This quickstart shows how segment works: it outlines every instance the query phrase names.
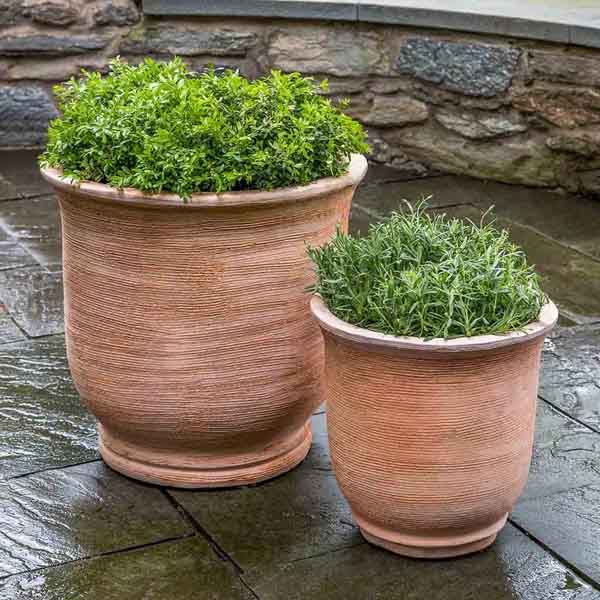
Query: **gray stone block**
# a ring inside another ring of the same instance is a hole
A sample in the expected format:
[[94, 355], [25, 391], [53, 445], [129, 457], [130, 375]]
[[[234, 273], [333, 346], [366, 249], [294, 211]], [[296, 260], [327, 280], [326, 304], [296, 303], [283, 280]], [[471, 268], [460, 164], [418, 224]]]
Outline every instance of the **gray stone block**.
[[17, 87], [5, 86], [0, 86], [0, 145], [5, 146], [39, 146], [45, 142], [49, 120], [57, 117], [58, 113], [48, 93], [40, 87], [34, 86]]
[[44, 24], [56, 26], [64, 26], [72, 24], [77, 20], [79, 13], [76, 7], [69, 2], [59, 2], [51, 0], [32, 5], [31, 10], [31, 18], [35, 21]]
[[108, 43], [108, 39], [96, 35], [75, 36], [26, 35], [22, 36], [6, 37], [0, 39], [0, 56], [51, 56], [76, 55], [104, 48]]
[[439, 85], [446, 89], [467, 95], [491, 97], [507, 90], [516, 69], [520, 51], [512, 48], [477, 44], [449, 42], [424, 38], [410, 38], [402, 46], [395, 66], [397, 72]]
[[171, 27], [153, 27], [134, 31], [121, 43], [120, 52], [124, 54], [176, 54], [184, 56], [206, 55], [223, 56], [242, 56], [258, 42], [256, 34], [249, 32], [240, 32], [229, 30], [198, 30], [188, 29], [182, 30]]
[[97, 25], [104, 26], [108, 26], [112, 25], [117, 26], [133, 25], [140, 20], [140, 13], [135, 3], [131, 0], [127, 0], [123, 4], [118, 4], [113, 1], [106, 2], [98, 8], [94, 13], [94, 21]]

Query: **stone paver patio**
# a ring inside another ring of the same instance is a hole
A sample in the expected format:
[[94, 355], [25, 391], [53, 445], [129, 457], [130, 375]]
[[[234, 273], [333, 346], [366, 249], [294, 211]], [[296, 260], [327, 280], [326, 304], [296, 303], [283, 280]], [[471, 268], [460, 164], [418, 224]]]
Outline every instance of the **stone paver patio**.
[[399, 558], [364, 543], [336, 486], [328, 455], [324, 410], [313, 415], [315, 442], [307, 460], [291, 473], [259, 486], [213, 491], [183, 491], [145, 485], [116, 474], [98, 459], [94, 420], [81, 406], [67, 367], [63, 332], [60, 236], [56, 203], [36, 172], [34, 152], [0, 152], [0, 600], [75, 600], [301, 599], [307, 598], [388, 600], [553, 599], [600, 600], [600, 230], [600, 203], [555, 193], [448, 176], [406, 180], [406, 175], [384, 167], [372, 167], [356, 198], [352, 214], [352, 229], [359, 231], [401, 205], [401, 199], [433, 195], [432, 208], [476, 220], [494, 203], [499, 223], [509, 227], [515, 240], [522, 244], [543, 275], [546, 289], [561, 308], [561, 326], [545, 346], [534, 456], [528, 487], [495, 545], [484, 552], [457, 560], [426, 562]]

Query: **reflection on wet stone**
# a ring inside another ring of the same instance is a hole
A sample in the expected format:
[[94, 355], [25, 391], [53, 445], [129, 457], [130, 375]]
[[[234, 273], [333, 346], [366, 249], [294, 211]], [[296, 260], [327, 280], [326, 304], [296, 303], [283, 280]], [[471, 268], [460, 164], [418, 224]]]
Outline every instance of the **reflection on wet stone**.
[[221, 547], [236, 560], [244, 570], [269, 568], [276, 563], [293, 561], [363, 543], [357, 528], [353, 523], [349, 508], [338, 490], [329, 460], [325, 430], [325, 414], [313, 417], [314, 442], [308, 458], [298, 467], [289, 473], [270, 482], [251, 487], [211, 492], [174, 490], [168, 492], [206, 528]]
[[67, 364], [63, 336], [35, 341], [22, 342], [0, 346], [0, 418], [2, 434], [0, 438], [0, 480], [48, 468], [63, 466], [97, 458], [97, 436], [94, 418], [83, 406], [72, 384]]
[[6, 241], [0, 241], [0, 271], [4, 270], [17, 268], [27, 266], [35, 265], [36, 261], [32, 255], [26, 249], [16, 242]]
[[51, 193], [51, 188], [42, 178], [37, 163], [37, 157], [41, 151], [37, 150], [12, 150], [3, 152], [0, 162], [0, 201], [37, 196]]
[[600, 326], [590, 326], [585, 328], [562, 329], [547, 342], [543, 357], [539, 394], [545, 399], [574, 417], [600, 432]]
[[600, 520], [599, 516], [600, 498], [600, 483], [573, 489], [519, 503], [511, 518], [536, 538], [590, 578], [600, 582]]
[[20, 240], [35, 240], [44, 241], [60, 239], [60, 217], [57, 202], [53, 194], [43, 197], [3, 203], [0, 204], [0, 227], [8, 234]]
[[59, 333], [64, 330], [63, 317], [63, 289], [61, 273], [51, 273], [40, 267], [30, 268], [0, 272], [0, 298], [17, 324], [31, 337], [36, 337]]
[[366, 599], [405, 600], [471, 600], [475, 599], [496, 600], [600, 600], [600, 594], [509, 524], [501, 533], [495, 544], [487, 550], [458, 560], [434, 561], [421, 561], [402, 558], [366, 544], [288, 564], [269, 565], [267, 569], [250, 573], [245, 578], [261, 600], [279, 600], [284, 589], [286, 600], [298, 600], [308, 598], [326, 598], [330, 600]]
[[[308, 458], [290, 473], [256, 486], [221, 490], [163, 490], [121, 477], [98, 460], [95, 420], [82, 405], [68, 372], [63, 335], [50, 335], [63, 331], [60, 226], [57, 204], [38, 174], [34, 152], [6, 153], [0, 166], [0, 600], [197, 600], [253, 600], [323, 598], [330, 600], [600, 600], [600, 432], [600, 326], [576, 326], [558, 331], [546, 344], [540, 386], [539, 402], [533, 460], [528, 485], [511, 518], [517, 527], [508, 524], [490, 549], [458, 560], [428, 562], [405, 559], [373, 547], [363, 540], [336, 485], [328, 453], [323, 406], [313, 416], [314, 443]], [[413, 201], [433, 193], [432, 210], [477, 220], [493, 202], [501, 219], [543, 272], [549, 293], [570, 312], [571, 324], [600, 316], [600, 243], [596, 232], [599, 207], [572, 196], [451, 176], [406, 181], [407, 173], [375, 166], [356, 195], [351, 214], [351, 231], [364, 233], [390, 211], [403, 209], [403, 197]], [[203, 530], [245, 570], [241, 575], [210, 547], [199, 530]], [[172, 503], [178, 501], [200, 526], [195, 530]]]
[[539, 401], [535, 432], [534, 451], [527, 485], [522, 498], [531, 498], [545, 495], [594, 482], [600, 483], [600, 435], [582, 426], [559, 413], [543, 401]]
[[183, 536], [192, 533], [189, 527], [159, 489], [134, 482], [115, 473], [99, 461], [83, 465], [40, 473], [0, 483], [0, 576], [12, 574], [130, 547]]
[[102, 557], [91, 561], [83, 561], [32, 573], [10, 577], [0, 583], [0, 598], [14, 600], [251, 600], [252, 596], [228, 566], [217, 558], [205, 540], [196, 537], [157, 545], [125, 553]]
[[0, 345], [25, 339], [24, 335], [16, 325], [4, 308], [0, 308]]

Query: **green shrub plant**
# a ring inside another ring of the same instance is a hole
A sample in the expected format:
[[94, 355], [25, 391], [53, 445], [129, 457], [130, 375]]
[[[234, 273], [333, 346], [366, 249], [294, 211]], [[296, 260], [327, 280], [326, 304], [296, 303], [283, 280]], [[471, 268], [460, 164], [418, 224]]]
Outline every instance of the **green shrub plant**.
[[185, 199], [195, 192], [222, 192], [238, 190], [263, 190], [305, 184], [323, 177], [337, 177], [347, 171], [351, 153], [368, 151], [364, 129], [320, 93], [319, 86], [310, 78], [274, 71], [267, 77], [250, 82], [235, 71], [192, 73], [180, 58], [164, 63], [148, 59], [136, 67], [117, 59], [112, 62], [108, 75], [83, 71], [83, 76], [54, 88], [62, 115], [50, 124], [47, 148], [41, 159], [42, 166], [61, 168], [65, 176], [105, 183], [118, 188], [131, 187], [150, 192], [175, 192]]

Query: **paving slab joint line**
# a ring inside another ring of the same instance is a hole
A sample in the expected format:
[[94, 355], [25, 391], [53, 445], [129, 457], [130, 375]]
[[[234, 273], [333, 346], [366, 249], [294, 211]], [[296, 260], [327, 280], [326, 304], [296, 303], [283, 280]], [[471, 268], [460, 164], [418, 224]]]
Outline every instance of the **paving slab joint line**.
[[[100, 462], [102, 459], [99, 457], [79, 462], [66, 464], [33, 471], [25, 473], [21, 473], [17, 475], [7, 477], [3, 480], [0, 480], [0, 483], [17, 480], [18, 479], [43, 473], [57, 470], [61, 470], [82, 465], [96, 462]], [[92, 437], [96, 437], [95, 432]]]
[[238, 577], [240, 581], [243, 586], [251, 595], [255, 600], [260, 600], [260, 598], [254, 589], [246, 582], [241, 573], [238, 573]]
[[347, 551], [367, 544], [367, 543], [363, 538], [359, 542], [350, 545], [332, 549], [306, 556], [305, 556], [290, 560], [288, 564], [292, 564], [320, 557], [325, 556], [339, 552]]
[[570, 420], [582, 426], [592, 432], [600, 435], [600, 430], [596, 429], [595, 427], [584, 422], [570, 414], [559, 406], [543, 397], [543, 394], [538, 394], [538, 398], [547, 404], [553, 409], [560, 414]]
[[206, 539], [218, 558], [225, 562], [229, 562], [233, 567], [238, 576], [244, 573], [243, 569], [235, 559], [227, 553], [202, 525], [198, 522], [192, 514], [182, 505], [165, 489], [161, 489], [167, 499], [170, 503], [179, 513], [182, 517], [195, 531]]
[[4, 575], [0, 575], [0, 581], [13, 577], [37, 573], [54, 569], [65, 566], [94, 560], [109, 556], [130, 553], [150, 547], [171, 543], [176, 543], [180, 541], [194, 537], [195, 534], [188, 533], [180, 536], [176, 536], [119, 549], [102, 552], [94, 555], [89, 555], [78, 558], [57, 563], [43, 566], [28, 570], [21, 571]]
[[[5, 202], [11, 202], [27, 200], [38, 199], [44, 197], [51, 196], [55, 195], [51, 191], [30, 195], [20, 195], [12, 197], [7, 197], [0, 199], [0, 205]], [[2, 152], [6, 151], [6, 148], [1, 148]]]
[[[39, 338], [31, 337], [25, 330], [16, 320], [7, 308], [1, 297], [0, 297], [0, 304], [4, 309], [5, 314], [8, 316], [20, 333], [21, 333], [25, 336], [23, 340], [14, 340], [11, 342], [6, 343], [11, 343], [29, 341], [34, 340]], [[51, 335], [57, 335], [55, 334], [49, 334], [50, 335], [39, 336], [40, 337], [48, 337]]]
[[600, 581], [597, 581], [573, 564], [559, 554], [541, 540], [526, 530], [526, 528], [514, 520], [511, 515], [508, 520], [513, 526], [530, 539], [556, 560], [568, 568], [582, 580], [589, 585], [595, 590], [600, 591]]

